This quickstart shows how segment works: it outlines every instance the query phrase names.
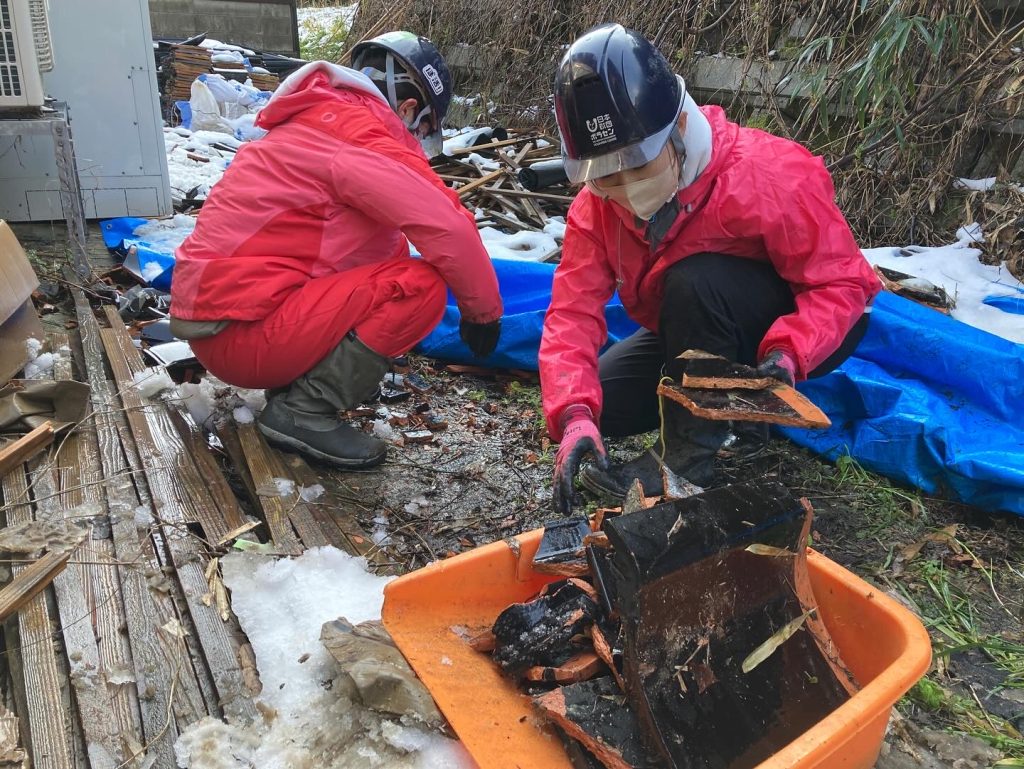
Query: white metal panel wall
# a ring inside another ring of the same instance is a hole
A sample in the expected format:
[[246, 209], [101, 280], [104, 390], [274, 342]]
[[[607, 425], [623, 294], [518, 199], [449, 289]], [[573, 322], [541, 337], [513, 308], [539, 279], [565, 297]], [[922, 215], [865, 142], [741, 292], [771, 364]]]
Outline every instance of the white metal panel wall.
[[[50, 0], [50, 21], [54, 55], [54, 70], [43, 76], [46, 93], [70, 105], [74, 141], [87, 218], [167, 215], [172, 211], [154, 62], [147, 0]], [[11, 139], [0, 137], [0, 218], [19, 221], [63, 218], [52, 141], [46, 136]]]

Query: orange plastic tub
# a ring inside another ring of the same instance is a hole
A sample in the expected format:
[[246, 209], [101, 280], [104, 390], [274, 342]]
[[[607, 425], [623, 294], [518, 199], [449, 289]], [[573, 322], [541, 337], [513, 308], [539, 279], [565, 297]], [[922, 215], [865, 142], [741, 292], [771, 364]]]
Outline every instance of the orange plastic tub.
[[[498, 614], [510, 604], [532, 598], [552, 577], [534, 573], [531, 564], [543, 531], [537, 530], [509, 540], [494, 543], [427, 567], [393, 581], [385, 589], [383, 621], [396, 643], [433, 695], [445, 716], [481, 769], [572, 769], [560, 741], [534, 712], [531, 703], [486, 655], [475, 651], [464, 641], [468, 634], [490, 627]], [[847, 664], [863, 688], [853, 698], [756, 769], [870, 769], [876, 763], [892, 705], [927, 671], [932, 654], [927, 630], [912, 613], [831, 560], [811, 550], [807, 563], [820, 614]]]

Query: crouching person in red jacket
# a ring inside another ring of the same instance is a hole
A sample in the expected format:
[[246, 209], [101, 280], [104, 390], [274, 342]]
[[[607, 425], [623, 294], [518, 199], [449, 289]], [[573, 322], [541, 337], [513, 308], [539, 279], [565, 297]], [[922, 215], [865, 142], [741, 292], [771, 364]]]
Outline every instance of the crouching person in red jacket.
[[[255, 123], [270, 133], [241, 149], [211, 193], [193, 233], [178, 250], [172, 288], [172, 331], [190, 341], [197, 358], [213, 373], [232, 385], [272, 390], [257, 425], [270, 441], [344, 468], [376, 466], [386, 456], [385, 444], [339, 419], [339, 412], [355, 407], [374, 393], [392, 358], [405, 353], [429, 333], [443, 316], [447, 286], [453, 292], [462, 314], [462, 338], [476, 355], [488, 355], [498, 343], [502, 305], [494, 270], [480, 240], [473, 217], [431, 169], [424, 151], [439, 152], [441, 127], [451, 96], [451, 77], [443, 59], [429, 40], [398, 31], [359, 45], [354, 50], [354, 70], [319, 61], [305, 66], [283, 81]], [[407, 238], [416, 246], [423, 259], [411, 259]]]
[[[660, 53], [642, 36], [613, 23], [592, 29], [569, 47], [555, 78], [555, 104], [567, 173], [572, 181], [586, 183], [572, 204], [540, 350], [540, 372], [548, 432], [561, 443], [556, 460], [554, 502], [557, 511], [571, 511], [574, 478], [586, 454], [596, 461], [584, 469], [581, 482], [592, 491], [619, 498], [637, 477], [649, 495], [662, 493], [659, 457], [677, 474], [701, 486], [709, 481], [714, 455], [728, 435], [728, 423], [704, 421], [666, 399], [661, 440], [652, 451], [622, 464], [610, 464], [601, 438], [649, 432], [661, 424], [656, 388], [662, 376], [681, 377], [678, 354], [693, 347], [758, 367], [762, 373], [789, 382], [822, 375], [842, 363], [865, 333], [870, 302], [881, 288], [834, 200], [834, 188], [822, 161], [793, 142], [731, 123], [719, 107], [698, 107]], [[598, 356], [607, 338], [603, 307], [617, 289], [628, 314], [644, 328]]]

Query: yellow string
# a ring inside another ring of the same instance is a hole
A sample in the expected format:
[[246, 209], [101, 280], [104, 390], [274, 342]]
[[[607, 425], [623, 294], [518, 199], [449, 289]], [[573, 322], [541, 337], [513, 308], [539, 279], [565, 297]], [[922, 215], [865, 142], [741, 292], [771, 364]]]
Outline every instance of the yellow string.
[[[664, 460], [666, 451], [665, 430], [664, 401], [664, 396], [658, 393], [659, 409], [659, 435], [661, 443], [660, 460], [660, 465], [664, 465]], [[672, 378], [664, 375], [659, 382], [659, 385], [667, 384], [673, 384]]]

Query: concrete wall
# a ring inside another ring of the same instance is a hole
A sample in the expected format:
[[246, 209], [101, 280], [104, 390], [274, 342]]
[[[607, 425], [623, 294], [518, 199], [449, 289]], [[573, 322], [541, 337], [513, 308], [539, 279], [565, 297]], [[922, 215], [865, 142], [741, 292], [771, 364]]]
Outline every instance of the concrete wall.
[[149, 0], [150, 16], [154, 37], [183, 38], [205, 32], [215, 39], [269, 52], [298, 55], [298, 39], [296, 15], [296, 0]]

